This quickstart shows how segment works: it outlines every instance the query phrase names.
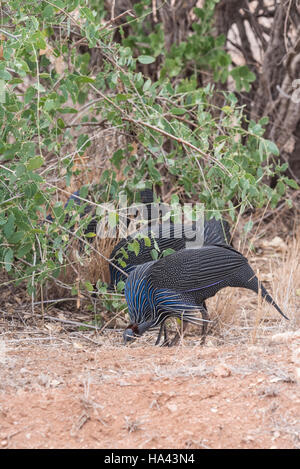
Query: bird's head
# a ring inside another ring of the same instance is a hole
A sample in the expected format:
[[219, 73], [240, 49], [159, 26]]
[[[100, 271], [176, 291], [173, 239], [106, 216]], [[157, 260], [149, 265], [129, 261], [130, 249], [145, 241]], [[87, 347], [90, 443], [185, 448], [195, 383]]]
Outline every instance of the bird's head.
[[135, 322], [135, 324], [130, 324], [125, 330], [123, 334], [124, 343], [131, 342], [138, 336], [140, 335], [138, 326]]
[[154, 321], [146, 321], [140, 324], [134, 323], [129, 325], [125, 330], [123, 334], [124, 342], [125, 344], [134, 340], [141, 335], [152, 326], [153, 322]]

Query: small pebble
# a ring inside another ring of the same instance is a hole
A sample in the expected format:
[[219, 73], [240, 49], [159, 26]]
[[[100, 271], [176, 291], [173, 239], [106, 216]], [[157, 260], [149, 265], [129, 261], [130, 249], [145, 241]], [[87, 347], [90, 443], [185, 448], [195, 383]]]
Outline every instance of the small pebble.
[[214, 372], [213, 371], [214, 376], [219, 377], [229, 377], [231, 374], [231, 369], [225, 364], [220, 364], [215, 367]]

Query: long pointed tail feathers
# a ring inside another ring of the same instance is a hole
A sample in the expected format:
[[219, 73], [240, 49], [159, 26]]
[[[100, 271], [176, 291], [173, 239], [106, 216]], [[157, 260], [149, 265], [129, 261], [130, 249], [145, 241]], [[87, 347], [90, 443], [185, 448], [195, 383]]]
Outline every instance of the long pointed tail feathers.
[[259, 294], [259, 288], [261, 289], [261, 293], [263, 298], [270, 304], [274, 306], [277, 311], [286, 319], [289, 320], [289, 318], [284, 314], [276, 303], [268, 292], [263, 285], [259, 282], [257, 277], [250, 266], [249, 266], [252, 273], [252, 275], [246, 283], [245, 287]]
[[263, 285], [259, 286], [261, 287], [262, 296], [269, 304], [273, 305], [278, 312], [286, 319], [289, 320], [289, 319], [281, 310], [267, 291]]

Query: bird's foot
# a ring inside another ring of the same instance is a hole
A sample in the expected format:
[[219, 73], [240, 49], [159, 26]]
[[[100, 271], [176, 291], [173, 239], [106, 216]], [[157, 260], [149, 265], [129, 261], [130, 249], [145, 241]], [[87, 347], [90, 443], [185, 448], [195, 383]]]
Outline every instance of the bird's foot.
[[162, 343], [162, 344], [159, 345], [162, 347], [170, 347], [172, 345], [172, 341], [168, 338], [169, 339], [165, 339]]

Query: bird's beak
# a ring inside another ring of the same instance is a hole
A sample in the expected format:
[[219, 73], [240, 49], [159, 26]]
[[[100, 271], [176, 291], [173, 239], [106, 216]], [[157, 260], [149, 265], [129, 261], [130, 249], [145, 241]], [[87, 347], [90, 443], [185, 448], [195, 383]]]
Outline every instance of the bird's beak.
[[125, 330], [123, 334], [124, 343], [131, 342], [137, 337], [136, 335], [131, 328], [129, 328]]

